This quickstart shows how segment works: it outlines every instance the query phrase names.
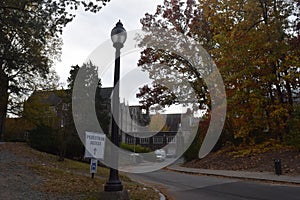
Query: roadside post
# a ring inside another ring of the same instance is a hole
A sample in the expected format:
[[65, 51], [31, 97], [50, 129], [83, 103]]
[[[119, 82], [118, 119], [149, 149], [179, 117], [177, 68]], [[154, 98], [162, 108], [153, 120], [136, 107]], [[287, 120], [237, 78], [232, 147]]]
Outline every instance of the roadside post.
[[96, 159], [91, 159], [90, 166], [91, 179], [92, 178], [94, 178], [94, 174], [97, 173], [97, 168], [98, 160]]
[[85, 152], [84, 157], [86, 158], [90, 158], [90, 169], [91, 177], [94, 178], [94, 174], [98, 172], [97, 171], [98, 160], [103, 159], [104, 159], [105, 145], [106, 135], [102, 133], [88, 132], [89, 131], [85, 132]]
[[279, 175], [283, 175], [282, 174], [281, 159], [276, 159], [274, 160], [275, 174], [279, 176]]

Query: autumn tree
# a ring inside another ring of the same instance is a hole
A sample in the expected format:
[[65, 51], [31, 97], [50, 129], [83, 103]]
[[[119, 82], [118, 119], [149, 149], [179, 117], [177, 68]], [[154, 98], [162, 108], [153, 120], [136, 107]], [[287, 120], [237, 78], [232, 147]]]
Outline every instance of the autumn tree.
[[[154, 15], [146, 14], [141, 21], [144, 32], [154, 34], [158, 42], [165, 43], [170, 39], [157, 32], [152, 32], [152, 28], [157, 27], [171, 31], [176, 31], [195, 40], [208, 51], [218, 66], [224, 80], [228, 102], [226, 127], [234, 138], [242, 138], [243, 142], [249, 144], [255, 141], [256, 136], [263, 132], [268, 132], [270, 136], [282, 141], [284, 133], [288, 133], [287, 123], [292, 111], [295, 96], [299, 95], [299, 47], [290, 43], [299, 37], [299, 32], [295, 28], [295, 19], [300, 19], [293, 17], [300, 10], [295, 1], [280, 1], [276, 0], [268, 1], [257, 1], [253, 0], [247, 1], [219, 1], [215, 0], [209, 1], [203, 0], [198, 2], [193, 0], [184, 1], [176, 0], [165, 0], [163, 5], [158, 6]], [[170, 99], [165, 96], [172, 97], [172, 91], [166, 91], [164, 85], [170, 79], [166, 77], [177, 77], [172, 74], [184, 73], [183, 78], [188, 79], [197, 94], [199, 102], [209, 107], [210, 101], [209, 93], [201, 75], [197, 74], [193, 68], [189, 66], [189, 61], [167, 51], [153, 48], [147, 44], [147, 35], [139, 45], [145, 49], [141, 54], [139, 65], [145, 70], [149, 72], [151, 78], [155, 80], [153, 85], [143, 87], [138, 95], [142, 98], [141, 102], [145, 104], [155, 102], [163, 105], [169, 103]], [[170, 98], [173, 102], [177, 100]], [[156, 84], [158, 79], [160, 84]], [[163, 64], [158, 66], [156, 63]]]
[[[194, 35], [190, 25], [198, 16], [194, 1], [189, 0], [185, 3], [180, 1], [165, 1], [163, 5], [158, 5], [155, 15], [147, 14], [141, 21], [146, 35], [140, 43], [140, 47], [144, 48], [141, 54], [141, 58], [138, 64], [143, 70], [150, 72], [150, 78], [154, 80], [152, 86], [147, 85], [142, 88], [137, 96], [143, 99], [141, 102], [146, 108], [158, 103], [162, 106], [166, 106], [180, 102], [187, 102], [195, 96], [197, 97], [197, 102], [201, 108], [209, 109], [210, 105], [210, 100], [207, 86], [202, 78], [211, 75], [211, 70], [209, 64], [205, 61], [201, 60], [203, 56], [197, 45], [191, 45], [188, 43], [190, 35]], [[153, 44], [163, 44], [164, 49], [151, 46]]]
[[8, 111], [9, 97], [14, 94], [19, 95], [26, 91], [26, 83], [32, 82], [32, 78], [38, 76], [44, 77], [49, 71], [50, 67], [55, 59], [60, 55], [61, 39], [61, 33], [63, 29], [75, 16], [68, 10], [77, 9], [82, 5], [88, 11], [96, 12], [100, 10], [101, 6], [106, 4], [107, 0], [97, 0], [86, 3], [86, 1], [68, 0], [4, 0], [0, 2], [0, 24], [1, 28], [0, 35], [0, 91], [1, 95], [0, 102], [0, 140], [4, 130], [5, 119]]
[[262, 133], [263, 131], [273, 133], [275, 138], [283, 142], [283, 133], [287, 133], [287, 120], [291, 114], [293, 103], [293, 95], [297, 94], [299, 72], [297, 69], [299, 65], [299, 57], [296, 51], [292, 50], [289, 41], [292, 35], [289, 31], [292, 27], [289, 17], [291, 17], [295, 8], [293, 3], [286, 1], [253, 1], [241, 2], [215, 3], [216, 8], [220, 7], [227, 12], [211, 10], [209, 5], [206, 12], [207, 18], [214, 18], [224, 23], [218, 24], [218, 31], [213, 38], [219, 47], [214, 49], [211, 53], [215, 55], [215, 60], [220, 68], [226, 85], [228, 100], [228, 113], [227, 118], [233, 126], [234, 137], [244, 138], [244, 143], [250, 143], [254, 142], [255, 136]]

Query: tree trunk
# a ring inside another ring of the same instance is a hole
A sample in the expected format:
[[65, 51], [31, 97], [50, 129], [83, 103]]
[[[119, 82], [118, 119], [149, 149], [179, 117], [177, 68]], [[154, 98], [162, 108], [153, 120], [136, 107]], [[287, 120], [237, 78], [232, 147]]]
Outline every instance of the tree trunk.
[[57, 159], [61, 162], [65, 160], [64, 159], [66, 152], [66, 131], [64, 127], [59, 131], [60, 135], [60, 144], [59, 155], [59, 159]]
[[[288, 102], [291, 108], [293, 107], [293, 101], [292, 92], [291, 88], [292, 88], [289, 80], [286, 80], [285, 89], [286, 87], [287, 92], [287, 96]], [[288, 73], [286, 69], [284, 72], [285, 76], [288, 76]], [[292, 109], [291, 109], [289, 113], [290, 115], [292, 111]]]
[[9, 85], [8, 77], [0, 68], [0, 141], [3, 141], [4, 137], [5, 127], [5, 122], [7, 113], [8, 95], [9, 97], [8, 90], [8, 83]]

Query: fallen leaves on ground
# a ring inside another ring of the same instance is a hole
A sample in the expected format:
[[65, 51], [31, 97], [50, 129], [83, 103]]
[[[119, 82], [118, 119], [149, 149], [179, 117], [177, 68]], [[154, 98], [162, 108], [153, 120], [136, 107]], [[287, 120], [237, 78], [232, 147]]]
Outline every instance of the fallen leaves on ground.
[[[109, 174], [109, 169], [101, 167], [98, 167], [97, 173], [94, 179], [92, 179], [89, 173], [89, 163], [85, 163], [67, 159], [60, 163], [57, 156], [34, 150], [24, 143], [6, 143], [4, 147], [2, 144], [0, 151], [4, 149], [13, 153], [20, 158], [25, 158], [26, 162], [21, 164], [26, 165], [39, 175], [44, 178], [42, 183], [33, 187], [43, 192], [57, 194], [66, 194], [70, 196], [75, 196], [80, 199], [97, 199], [99, 192], [103, 191], [103, 186], [107, 181]], [[125, 188], [128, 192], [131, 200], [159, 200], [160, 198], [158, 193], [153, 188], [142, 185], [133, 181], [124, 174], [120, 172], [120, 178]]]
[[220, 170], [238, 170], [245, 171], [268, 172], [274, 172], [274, 159], [280, 159], [282, 166], [282, 170], [284, 174], [300, 174], [300, 152], [292, 147], [275, 146], [275, 148], [269, 147], [260, 147], [251, 146], [253, 147], [233, 148], [232, 147], [223, 149], [222, 151], [209, 153], [209, 155], [202, 159], [197, 159], [182, 165], [186, 167], [197, 168]]

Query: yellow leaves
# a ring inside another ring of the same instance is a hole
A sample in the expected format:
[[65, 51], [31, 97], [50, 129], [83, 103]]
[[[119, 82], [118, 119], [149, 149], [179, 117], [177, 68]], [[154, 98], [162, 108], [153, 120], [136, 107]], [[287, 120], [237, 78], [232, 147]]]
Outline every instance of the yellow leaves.
[[284, 118], [289, 116], [288, 108], [287, 110], [284, 106], [278, 105], [274, 105], [276, 106], [272, 106], [274, 110], [270, 113], [270, 117], [274, 119], [275, 120], [282, 120]]
[[[6, 143], [0, 146], [0, 151], [3, 150], [11, 152], [17, 156], [16, 164], [23, 165], [32, 170], [32, 176], [39, 176], [40, 182], [34, 184], [33, 189], [51, 193], [49, 195], [68, 197], [67, 199], [98, 199], [99, 192], [103, 190], [103, 186], [106, 182], [109, 176], [109, 168], [104, 168], [99, 166], [94, 179], [92, 179], [89, 173], [89, 163], [85, 163], [67, 159], [63, 162], [59, 162], [57, 156], [38, 151], [31, 148], [27, 145], [23, 143]], [[120, 173], [120, 178], [124, 186], [128, 191], [131, 200], [139, 200], [144, 199], [159, 200], [159, 195], [151, 188], [137, 183], [128, 178], [124, 173]]]
[[74, 194], [91, 192], [98, 191], [100, 186], [105, 183], [105, 180], [96, 179], [92, 179], [88, 176], [84, 176], [72, 173], [59, 168], [52, 168], [48, 166], [37, 166], [36, 164], [35, 168], [39, 171], [39, 174], [47, 178], [47, 179], [39, 188], [40, 190], [53, 193], [66, 194]]
[[274, 105], [270, 107], [271, 111], [270, 114], [269, 123], [273, 126], [271, 127], [274, 131], [275, 132], [282, 132], [286, 131], [284, 130], [287, 124], [287, 120], [289, 116], [289, 110], [283, 105]]
[[235, 140], [237, 138], [246, 138], [249, 134], [250, 130], [248, 126], [247, 127], [245, 121], [239, 120], [240, 121], [236, 120], [236, 123], [237, 127], [241, 127], [241, 128], [237, 130], [237, 131], [234, 135]]
[[257, 144], [247, 148], [242, 147], [231, 152], [231, 153], [228, 154], [231, 155], [235, 158], [239, 158], [244, 157], [256, 155], [260, 154], [274, 150], [281, 150], [288, 147], [286, 147], [272, 139], [269, 140], [260, 144]]
[[[190, 30], [189, 35], [200, 41], [201, 45], [209, 51], [221, 72], [226, 90], [228, 106], [227, 118], [233, 123], [230, 128], [236, 138], [240, 137], [249, 139], [256, 132], [265, 133], [266, 131], [274, 134], [274, 131], [280, 130], [282, 133], [287, 132], [286, 122], [290, 116], [288, 112], [290, 109], [285, 107], [287, 100], [292, 101], [290, 97], [293, 89], [298, 86], [299, 76], [299, 67], [300, 61], [299, 56], [298, 39], [291, 45], [291, 39], [298, 33], [291, 33], [291, 24], [287, 21], [294, 6], [289, 2], [283, 1], [276, 1], [272, 2], [251, 0], [247, 1], [240, 0], [232, 1], [206, 0], [200, 0], [195, 4], [197, 12], [189, 25]], [[164, 125], [158, 115], [153, 121], [151, 125], [154, 129], [161, 129]], [[160, 23], [167, 23], [170, 19], [154, 17]], [[199, 90], [205, 97], [210, 95]], [[152, 70], [153, 74], [160, 72], [156, 71]], [[209, 106], [209, 101], [204, 102]], [[274, 103], [279, 105], [274, 107]], [[165, 1], [170, 3], [173, 1]], [[199, 84], [195, 81], [195, 85]], [[271, 126], [274, 127], [272, 131]]]
[[218, 44], [222, 46], [227, 43], [228, 39], [224, 33], [219, 33], [215, 35], [214, 34], [213, 38], [217, 44]]

